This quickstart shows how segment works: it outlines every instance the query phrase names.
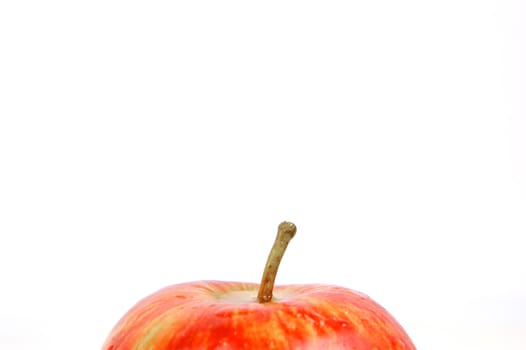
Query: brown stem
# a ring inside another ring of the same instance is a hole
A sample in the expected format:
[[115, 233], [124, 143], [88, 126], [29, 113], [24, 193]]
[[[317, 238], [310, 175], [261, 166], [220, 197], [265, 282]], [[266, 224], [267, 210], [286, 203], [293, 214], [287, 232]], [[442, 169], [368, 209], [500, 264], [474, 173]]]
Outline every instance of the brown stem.
[[296, 232], [296, 227], [293, 223], [287, 222], [282, 222], [279, 226], [277, 235], [275, 241], [268, 257], [266, 265], [263, 274], [257, 298], [259, 303], [265, 303], [272, 300], [274, 284], [280, 262], [290, 241], [294, 236]]

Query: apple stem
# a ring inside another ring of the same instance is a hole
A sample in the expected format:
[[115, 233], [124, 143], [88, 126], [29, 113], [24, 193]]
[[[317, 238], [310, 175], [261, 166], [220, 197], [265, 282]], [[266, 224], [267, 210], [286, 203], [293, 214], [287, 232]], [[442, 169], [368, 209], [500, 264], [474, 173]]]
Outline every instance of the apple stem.
[[296, 227], [293, 223], [287, 222], [282, 222], [279, 226], [277, 235], [274, 243], [268, 257], [260, 285], [257, 298], [259, 303], [264, 303], [272, 301], [274, 284], [280, 262], [290, 241], [294, 236], [296, 232]]

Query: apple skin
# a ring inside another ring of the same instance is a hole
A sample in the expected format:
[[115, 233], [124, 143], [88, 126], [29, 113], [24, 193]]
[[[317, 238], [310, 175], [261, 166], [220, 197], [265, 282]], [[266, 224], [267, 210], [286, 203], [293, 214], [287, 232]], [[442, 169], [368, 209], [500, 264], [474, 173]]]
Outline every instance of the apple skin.
[[258, 303], [256, 296], [259, 285], [252, 283], [212, 281], [198, 281], [173, 285], [160, 290], [140, 301], [122, 317], [111, 332], [101, 350], [247, 349], [322, 349], [387, 350], [401, 349], [412, 350], [416, 349], [409, 337], [397, 321], [382, 307], [364, 294], [342, 287], [317, 284], [275, 286], [272, 302]]

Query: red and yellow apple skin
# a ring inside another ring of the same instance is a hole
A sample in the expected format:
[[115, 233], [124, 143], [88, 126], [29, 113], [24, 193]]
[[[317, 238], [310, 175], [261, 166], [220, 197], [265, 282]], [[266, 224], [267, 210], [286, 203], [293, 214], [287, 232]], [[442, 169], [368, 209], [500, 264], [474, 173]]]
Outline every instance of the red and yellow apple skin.
[[256, 297], [259, 285], [250, 283], [209, 281], [200, 281], [169, 286], [141, 300], [118, 322], [103, 345], [102, 350], [145, 350], [222, 349], [332, 349], [375, 350], [416, 349], [403, 328], [385, 309], [364, 294], [341, 287], [326, 285], [292, 285], [275, 287], [273, 299], [269, 302], [259, 303]]

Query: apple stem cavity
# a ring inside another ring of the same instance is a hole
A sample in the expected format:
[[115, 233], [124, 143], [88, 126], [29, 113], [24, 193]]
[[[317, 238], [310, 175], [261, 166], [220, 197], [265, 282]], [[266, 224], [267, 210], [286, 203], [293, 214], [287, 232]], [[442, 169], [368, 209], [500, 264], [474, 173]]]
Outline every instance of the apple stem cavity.
[[258, 293], [257, 299], [259, 303], [266, 303], [271, 301], [273, 297], [273, 292], [274, 284], [278, 269], [282, 258], [290, 241], [296, 233], [296, 227], [293, 223], [287, 222], [282, 222], [279, 226], [277, 235], [275, 241], [269, 254], [263, 274]]

